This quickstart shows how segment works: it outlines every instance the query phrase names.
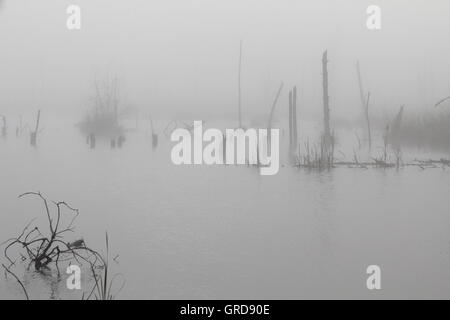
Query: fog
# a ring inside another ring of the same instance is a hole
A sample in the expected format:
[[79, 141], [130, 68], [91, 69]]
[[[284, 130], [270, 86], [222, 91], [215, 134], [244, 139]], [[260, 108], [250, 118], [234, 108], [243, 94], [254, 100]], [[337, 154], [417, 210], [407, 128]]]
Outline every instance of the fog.
[[[85, 298], [100, 276], [123, 274], [124, 291], [114, 291], [114, 298], [182, 299], [409, 298], [449, 298], [450, 242], [449, 226], [450, 188], [450, 1], [362, 0], [152, 0], [0, 0], [0, 258], [2, 270], [17, 275], [0, 277], [0, 299], [24, 298], [27, 291], [32, 299]], [[67, 275], [58, 271], [80, 263], [71, 259], [80, 251], [85, 254], [82, 291], [66, 287]], [[81, 8], [81, 30], [68, 30], [66, 9], [73, 3]], [[383, 271], [382, 290], [369, 290], [367, 269], [375, 265]], [[369, 30], [366, 24], [370, 4], [381, 7], [381, 30]], [[257, 130], [270, 131], [270, 139], [250, 142], [247, 155], [245, 135]], [[269, 144], [276, 174], [260, 174], [269, 167], [260, 153]], [[234, 162], [234, 136], [220, 134], [240, 132], [241, 160]], [[241, 91], [242, 124], [239, 120], [239, 87]], [[363, 89], [358, 82], [357, 61], [360, 67]], [[60, 219], [60, 206], [71, 214]], [[218, 133], [213, 144], [206, 131]], [[173, 139], [175, 130], [188, 139]]]
[[[288, 86], [298, 85], [299, 93], [299, 108], [301, 117], [317, 117], [321, 115], [322, 96], [321, 79], [321, 53], [327, 49], [329, 58], [329, 85], [332, 119], [352, 119], [359, 115], [360, 105], [355, 65], [359, 59], [365, 89], [371, 92], [371, 112], [393, 114], [403, 103], [410, 110], [428, 109], [438, 100], [450, 94], [450, 21], [448, 17], [450, 2], [446, 0], [424, 1], [355, 1], [287, 1], [248, 0], [230, 1], [157, 1], [80, 0], [74, 1], [48, 0], [44, 1], [4, 0], [0, 8], [0, 111], [11, 116], [33, 112], [38, 108], [57, 115], [73, 115], [75, 120], [87, 110], [94, 81], [108, 75], [117, 76], [120, 84], [120, 98], [122, 102], [161, 117], [181, 117], [193, 119], [218, 118], [237, 119], [237, 85], [239, 42], [243, 42], [242, 67], [242, 110], [244, 122], [258, 115], [266, 115], [281, 80]], [[371, 3], [381, 7], [381, 30], [368, 30], [366, 26], [366, 9]], [[67, 8], [71, 3], [81, 6], [81, 30], [66, 29]], [[287, 104], [287, 94], [280, 99], [280, 104]], [[284, 107], [278, 115], [287, 113]]]

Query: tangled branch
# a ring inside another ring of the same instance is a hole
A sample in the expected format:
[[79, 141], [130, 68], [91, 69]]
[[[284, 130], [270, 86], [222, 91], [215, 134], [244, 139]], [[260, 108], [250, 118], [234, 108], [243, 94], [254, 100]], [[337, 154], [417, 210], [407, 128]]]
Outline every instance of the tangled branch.
[[[9, 252], [14, 248], [19, 248], [20, 258], [23, 261], [28, 261], [30, 265], [34, 265], [35, 271], [40, 271], [44, 269], [49, 269], [50, 264], [54, 263], [59, 274], [59, 263], [73, 258], [79, 263], [86, 262], [91, 265], [104, 264], [101, 255], [94, 250], [86, 246], [83, 239], [70, 243], [63, 240], [67, 233], [74, 231], [74, 222], [79, 214], [78, 210], [65, 202], [48, 201], [40, 192], [29, 192], [19, 195], [20, 198], [28, 196], [38, 197], [43, 203], [50, 232], [44, 233], [36, 226], [32, 227], [33, 220], [23, 229], [19, 236], [7, 240], [4, 254], [10, 264], [8, 268], [15, 264], [15, 262]], [[68, 224], [63, 225], [62, 220], [62, 215], [67, 212], [73, 215]], [[54, 210], [51, 210], [52, 206]]]

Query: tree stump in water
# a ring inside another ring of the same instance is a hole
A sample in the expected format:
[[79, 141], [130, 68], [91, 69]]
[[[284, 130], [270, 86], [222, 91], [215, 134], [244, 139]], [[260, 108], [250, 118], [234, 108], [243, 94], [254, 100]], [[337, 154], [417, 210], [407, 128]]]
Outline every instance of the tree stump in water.
[[36, 146], [37, 139], [37, 135], [36, 132], [32, 132], [30, 135], [30, 145], [34, 147]]
[[40, 119], [40, 110], [38, 110], [36, 122], [36, 124], [34, 132], [31, 132], [30, 137], [30, 145], [34, 147], [36, 146], [37, 142], [37, 136], [39, 127]]
[[2, 127], [1, 134], [3, 138], [6, 138], [7, 134], [7, 121], [5, 116], [0, 115], [0, 119], [1, 118], [3, 119], [3, 123]]
[[96, 139], [95, 134], [91, 133], [89, 137], [89, 142], [91, 150], [92, 149], [94, 149], [96, 144]]
[[121, 148], [125, 140], [125, 137], [122, 135], [120, 135], [118, 139], [118, 147]]
[[158, 146], [158, 135], [156, 134], [152, 134], [152, 147], [155, 148]]

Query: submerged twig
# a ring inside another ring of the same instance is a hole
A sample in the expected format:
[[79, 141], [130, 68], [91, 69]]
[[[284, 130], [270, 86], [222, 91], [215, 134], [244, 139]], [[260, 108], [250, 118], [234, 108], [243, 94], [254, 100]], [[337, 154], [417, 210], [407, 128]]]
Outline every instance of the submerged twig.
[[6, 272], [7, 272], [13, 276], [19, 284], [21, 287], [25, 295], [27, 300], [29, 300], [29, 296], [24, 285], [23, 284], [17, 276], [3, 264], [2, 265]]

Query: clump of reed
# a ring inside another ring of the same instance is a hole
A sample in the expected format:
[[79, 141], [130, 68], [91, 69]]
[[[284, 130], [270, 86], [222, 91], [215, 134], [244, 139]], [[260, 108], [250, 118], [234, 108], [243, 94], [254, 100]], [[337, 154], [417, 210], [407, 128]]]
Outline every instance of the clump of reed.
[[[114, 300], [126, 283], [122, 280], [122, 284], [117, 291], [113, 290], [116, 279], [120, 276], [123, 278], [122, 274], [115, 274], [111, 277], [109, 265], [109, 244], [108, 233], [106, 233], [106, 256], [102, 257], [102, 265], [96, 268], [97, 265], [91, 264], [91, 269], [94, 281], [94, 285], [92, 290], [86, 299], [92, 298], [96, 300]], [[100, 272], [96, 271], [100, 268]]]
[[335, 146], [336, 140], [333, 132], [327, 140], [324, 134], [321, 136], [319, 144], [310, 144], [309, 137], [306, 141], [304, 147], [304, 153], [299, 152], [295, 157], [295, 162], [297, 167], [301, 167], [313, 169], [328, 169], [334, 167], [334, 158]]

